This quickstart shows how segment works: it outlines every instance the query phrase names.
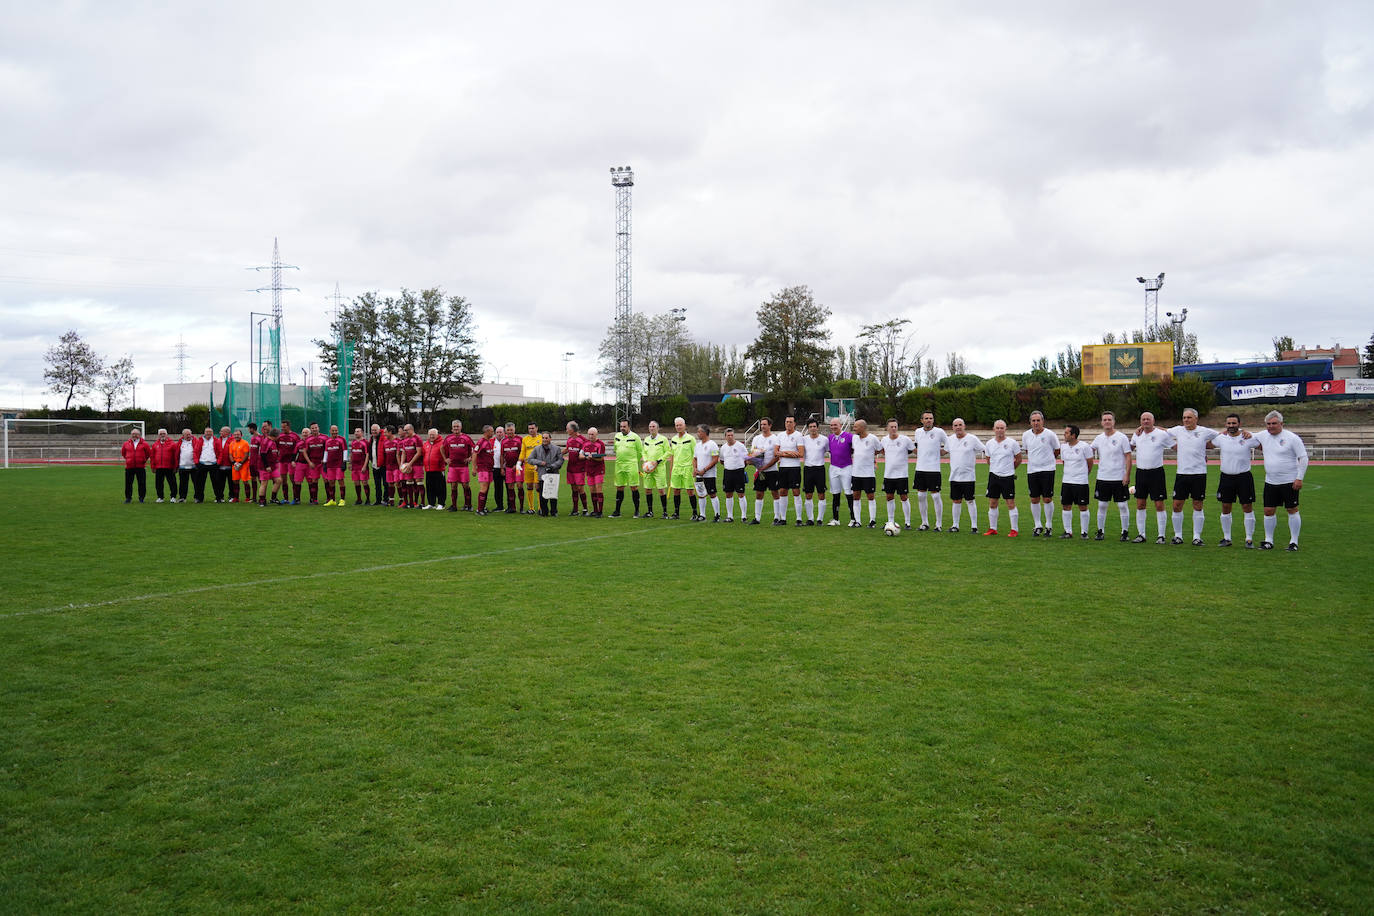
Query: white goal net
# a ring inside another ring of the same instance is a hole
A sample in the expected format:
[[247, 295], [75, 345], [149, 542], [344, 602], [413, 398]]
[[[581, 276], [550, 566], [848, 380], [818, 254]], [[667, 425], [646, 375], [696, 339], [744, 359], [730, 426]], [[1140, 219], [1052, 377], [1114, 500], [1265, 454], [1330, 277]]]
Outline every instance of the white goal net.
[[135, 427], [146, 434], [143, 420], [127, 419], [77, 420], [5, 418], [0, 436], [0, 446], [3, 450], [3, 467], [50, 465], [101, 465], [122, 464], [121, 447]]

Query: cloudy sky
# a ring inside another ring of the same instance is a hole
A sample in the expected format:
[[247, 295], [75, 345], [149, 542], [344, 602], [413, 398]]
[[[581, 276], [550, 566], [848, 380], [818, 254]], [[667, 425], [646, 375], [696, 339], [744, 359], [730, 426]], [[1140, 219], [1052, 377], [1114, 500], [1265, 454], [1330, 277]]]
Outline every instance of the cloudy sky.
[[746, 345], [756, 333], [755, 308], [778, 288], [805, 283], [832, 312], [832, 341], [849, 344], [861, 324], [905, 316], [933, 357], [957, 350], [981, 374], [1027, 369], [1032, 358], [1141, 324], [1144, 297], [1135, 276], [1167, 272], [1160, 310], [1187, 308], [1205, 358], [1244, 358], [1266, 351], [1275, 333], [1312, 345], [1363, 344], [1374, 330], [1374, 7], [1367, 3], [1163, 0], [1146, 6], [1068, 2], [928, 2], [617, 4], [0, 3], [0, 408], [60, 401], [42, 390], [43, 351], [73, 327], [104, 354], [134, 356], [141, 406], [161, 406], [161, 383], [175, 381], [177, 340], [185, 338], [190, 380], [235, 360], [247, 365], [249, 312], [271, 307], [249, 266], [269, 263], [275, 236], [289, 264], [285, 327], [293, 372], [317, 359], [310, 338], [324, 335], [336, 282], [344, 295], [437, 285], [472, 300], [490, 378], [526, 378], [534, 392], [552, 398], [565, 350], [577, 353], [569, 375], [585, 396], [614, 303], [614, 198], [608, 167], [634, 166], [634, 306], [651, 313], [684, 306], [696, 340]]

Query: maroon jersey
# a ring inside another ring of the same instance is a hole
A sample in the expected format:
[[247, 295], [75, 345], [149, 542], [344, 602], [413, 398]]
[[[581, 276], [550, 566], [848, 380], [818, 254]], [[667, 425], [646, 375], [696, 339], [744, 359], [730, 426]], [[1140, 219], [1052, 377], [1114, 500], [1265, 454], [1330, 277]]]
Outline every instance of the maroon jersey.
[[329, 469], [342, 469], [343, 465], [345, 452], [348, 448], [348, 442], [342, 436], [331, 436], [324, 439], [324, 455], [325, 467]]
[[401, 452], [400, 461], [412, 466], [421, 450], [424, 442], [417, 436], [411, 436], [409, 437], [403, 437], [398, 440]]
[[260, 467], [260, 454], [261, 444], [265, 437], [259, 434], [254, 434], [250, 440], [250, 446], [248, 459], [250, 468], [256, 468]]
[[300, 436], [294, 432], [283, 432], [278, 435], [277, 444], [281, 463], [289, 464], [295, 459], [298, 448], [302, 440]]
[[485, 437], [475, 442], [475, 461], [477, 469], [489, 471], [493, 470], [495, 462], [495, 451], [499, 446], [499, 440]]
[[475, 445], [472, 439], [466, 434], [461, 433], [447, 435], [443, 441], [443, 454], [450, 464], [460, 466], [466, 466], [470, 461]]
[[522, 441], [519, 436], [508, 436], [501, 439], [502, 461], [503, 467], [512, 468], [519, 464]]
[[383, 463], [384, 467], [389, 470], [396, 470], [399, 468], [400, 438], [388, 438], [382, 443]]
[[319, 465], [323, 459], [325, 451], [326, 437], [322, 435], [311, 435], [303, 440], [302, 447], [310, 463], [315, 465]]
[[363, 468], [369, 458], [370, 442], [366, 439], [355, 439], [349, 445], [349, 456], [350, 464], [353, 469], [359, 469]]
[[584, 459], [584, 473], [591, 474], [604, 473], [605, 442], [599, 439], [593, 440], [589, 438], [584, 438], [582, 444], [582, 451]]
[[261, 437], [262, 440], [259, 445], [258, 454], [259, 466], [264, 469], [270, 469], [276, 466], [280, 458], [279, 447], [271, 437]]
[[583, 473], [585, 469], [585, 463], [582, 456], [582, 447], [587, 440], [577, 432], [568, 437], [565, 447], [566, 467], [568, 473]]

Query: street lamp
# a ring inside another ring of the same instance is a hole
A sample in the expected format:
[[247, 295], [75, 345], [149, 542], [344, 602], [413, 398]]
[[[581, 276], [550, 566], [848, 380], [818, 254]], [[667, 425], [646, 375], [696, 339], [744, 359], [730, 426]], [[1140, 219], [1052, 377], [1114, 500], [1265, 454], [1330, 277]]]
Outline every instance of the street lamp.
[[566, 403], [569, 398], [568, 390], [569, 386], [569, 362], [575, 354], [573, 351], [565, 351], [562, 355], [563, 366], [562, 377], [562, 400]]
[[1154, 278], [1137, 277], [1137, 282], [1143, 284], [1145, 288], [1145, 311], [1143, 332], [1149, 334], [1150, 328], [1158, 324], [1158, 293], [1164, 282], [1165, 275], [1162, 271]]
[[1172, 312], [1166, 312], [1166, 317], [1168, 317], [1172, 326], [1175, 348], [1175, 362], [1177, 363], [1182, 354], [1183, 332], [1183, 327], [1188, 315], [1188, 309], [1184, 307], [1176, 318]]
[[214, 426], [214, 396], [213, 392], [214, 384], [214, 369], [218, 366], [217, 362], [210, 365], [209, 370], [210, 385], [209, 402], [209, 412], [211, 425]]

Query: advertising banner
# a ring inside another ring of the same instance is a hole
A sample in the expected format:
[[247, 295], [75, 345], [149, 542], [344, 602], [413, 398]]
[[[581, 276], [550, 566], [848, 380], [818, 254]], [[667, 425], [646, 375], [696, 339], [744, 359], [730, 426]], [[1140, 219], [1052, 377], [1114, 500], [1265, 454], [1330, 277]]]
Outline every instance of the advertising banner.
[[1248, 400], [1268, 400], [1286, 398], [1297, 398], [1299, 389], [1299, 382], [1291, 383], [1277, 383], [1242, 385], [1230, 385], [1230, 397], [1232, 402]]
[[1110, 385], [1129, 384], [1141, 378], [1169, 378], [1173, 376], [1174, 344], [1170, 342], [1154, 343], [1086, 345], [1082, 347], [1082, 382], [1086, 385]]
[[1336, 379], [1324, 381], [1312, 381], [1306, 383], [1306, 393], [1308, 397], [1354, 396], [1374, 396], [1374, 379]]

